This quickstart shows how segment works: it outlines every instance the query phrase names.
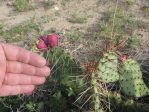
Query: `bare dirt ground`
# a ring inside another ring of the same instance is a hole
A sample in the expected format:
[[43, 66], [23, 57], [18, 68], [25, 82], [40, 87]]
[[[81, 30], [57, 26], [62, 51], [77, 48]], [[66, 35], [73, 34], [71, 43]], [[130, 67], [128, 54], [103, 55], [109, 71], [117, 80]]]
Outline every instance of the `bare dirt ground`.
[[[115, 7], [116, 0], [70, 0], [66, 2], [65, 0], [60, 0], [56, 1], [54, 5], [49, 8], [45, 8], [44, 5], [44, 0], [33, 0], [34, 4], [37, 7], [33, 10], [32, 10], [24, 12], [15, 12], [13, 6], [7, 6], [12, 3], [9, 1], [5, 1], [1, 2], [0, 11], [0, 23], [9, 28], [18, 24], [22, 23], [31, 19], [32, 18], [38, 19], [45, 16], [48, 16], [48, 22], [44, 24], [43, 25], [43, 30], [48, 30], [55, 29], [56, 31], [66, 33], [68, 29], [69, 30], [74, 29], [72, 28], [78, 29], [86, 33], [90, 32], [88, 30], [92, 31], [93, 30], [99, 30], [98, 26], [97, 25], [99, 21], [100, 23], [100, 18], [102, 17], [102, 13], [109, 10], [110, 7]], [[139, 9], [145, 5], [149, 5], [149, 1], [147, 0], [141, 1], [143, 0], [136, 0], [136, 3], [133, 5], [128, 9], [125, 8], [125, 4], [123, 3], [127, 0], [119, 0], [119, 7], [124, 7], [127, 13], [132, 13], [135, 15], [136, 19], [145, 22], [147, 29], [139, 29], [135, 32], [142, 36], [141, 37], [143, 41], [142, 40], [142, 45], [143, 49], [148, 49], [149, 45], [149, 23], [149, 12], [143, 12]], [[79, 24], [81, 23], [73, 23], [68, 21], [68, 18], [74, 14], [86, 18], [86, 22]], [[82, 43], [86, 43], [86, 45], [90, 45], [91, 48], [94, 43], [95, 42], [88, 44], [88, 40], [86, 38], [85, 42]], [[74, 47], [74, 50], [78, 50], [83, 47], [86, 47], [84, 45], [79, 48]]]
[[[43, 3], [35, 1], [37, 2], [35, 4], [38, 6], [36, 10], [19, 13], [15, 14], [17, 13], [13, 12], [13, 8], [7, 6], [7, 2], [1, 5], [0, 10], [2, 11], [0, 15], [0, 20], [4, 22], [5, 25], [10, 26], [15, 25], [22, 22], [27, 20], [33, 17], [38, 18], [39, 18], [44, 15], [47, 15], [51, 17], [49, 18], [54, 18], [54, 20], [49, 22], [49, 23], [45, 25], [45, 29], [47, 29], [51, 27], [56, 27], [56, 28], [61, 30], [62, 29], [69, 29], [69, 28], [74, 26], [75, 27], [84, 27], [88, 26], [88, 24], [94, 20], [97, 15], [95, 11], [97, 7], [96, 0], [91, 1], [88, 3], [87, 1], [83, 0], [80, 2], [79, 0], [77, 1], [73, 1], [69, 2], [64, 8], [60, 3], [61, 3], [60, 1], [55, 4], [55, 5], [48, 9], [45, 9], [42, 4]], [[89, 22], [86, 24], [81, 25], [77, 24], [72, 24], [70, 23], [66, 20], [69, 15], [73, 14], [74, 13], [78, 13], [85, 16], [89, 17], [88, 20]], [[58, 8], [57, 10], [55, 9], [56, 7]], [[58, 15], [55, 14], [57, 13]]]

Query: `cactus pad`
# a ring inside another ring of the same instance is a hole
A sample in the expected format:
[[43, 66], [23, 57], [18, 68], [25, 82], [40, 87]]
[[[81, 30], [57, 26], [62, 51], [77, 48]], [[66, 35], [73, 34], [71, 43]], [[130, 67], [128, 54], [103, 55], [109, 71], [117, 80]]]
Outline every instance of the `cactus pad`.
[[100, 59], [97, 71], [98, 76], [100, 80], [101, 81], [105, 83], [107, 83], [114, 82], [119, 80], [119, 76], [117, 67], [118, 63], [118, 59], [115, 53], [113, 52], [107, 52], [109, 53], [105, 53], [101, 59]]
[[141, 72], [139, 64], [134, 60], [132, 59], [127, 59], [124, 63], [122, 70], [122, 74], [120, 76], [120, 84], [122, 93], [124, 93], [126, 95], [131, 96], [137, 98], [142, 97], [148, 95], [149, 95], [149, 90], [145, 84], [142, 77], [142, 72]]

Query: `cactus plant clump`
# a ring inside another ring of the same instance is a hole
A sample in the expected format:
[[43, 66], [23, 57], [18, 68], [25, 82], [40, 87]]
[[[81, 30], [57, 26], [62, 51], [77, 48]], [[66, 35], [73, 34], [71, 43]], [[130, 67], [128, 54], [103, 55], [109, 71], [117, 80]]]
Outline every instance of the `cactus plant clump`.
[[97, 70], [98, 68], [97, 73], [99, 78], [101, 82], [106, 83], [115, 82], [119, 80], [118, 67], [117, 69], [118, 62], [118, 58], [116, 54], [114, 52], [110, 51], [110, 52], [104, 54], [102, 58], [100, 59], [99, 64]]
[[120, 77], [120, 85], [122, 93], [124, 93], [126, 95], [131, 96], [135, 98], [143, 97], [144, 96], [149, 95], [149, 90], [147, 86], [145, 84], [143, 80], [142, 73], [140, 69], [140, 66], [139, 65], [135, 60], [131, 59], [127, 59], [123, 64], [123, 65]]

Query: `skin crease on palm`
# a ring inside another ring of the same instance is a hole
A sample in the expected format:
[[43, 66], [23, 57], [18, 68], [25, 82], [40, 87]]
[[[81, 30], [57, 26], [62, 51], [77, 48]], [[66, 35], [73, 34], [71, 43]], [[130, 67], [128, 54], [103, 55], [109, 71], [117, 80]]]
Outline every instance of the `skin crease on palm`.
[[42, 57], [36, 54], [19, 47], [8, 44], [2, 44], [1, 42], [0, 47], [0, 96], [7, 96], [21, 94], [28, 94], [32, 93], [36, 86], [39, 85], [43, 84], [45, 82], [46, 78], [50, 73], [50, 69], [46, 66], [46, 60]]

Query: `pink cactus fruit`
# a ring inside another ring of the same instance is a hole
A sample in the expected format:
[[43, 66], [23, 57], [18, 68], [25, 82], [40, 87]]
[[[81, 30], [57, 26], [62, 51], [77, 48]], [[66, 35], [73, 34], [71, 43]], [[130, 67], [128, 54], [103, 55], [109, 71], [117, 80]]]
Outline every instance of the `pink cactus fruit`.
[[47, 36], [48, 40], [48, 43], [51, 48], [53, 48], [57, 46], [58, 46], [58, 35], [54, 33]]
[[36, 46], [40, 51], [44, 52], [48, 50], [48, 47], [43, 40], [39, 38], [36, 42]]
[[48, 47], [48, 38], [45, 36], [40, 36], [39, 38], [40, 40], [41, 38]]

